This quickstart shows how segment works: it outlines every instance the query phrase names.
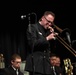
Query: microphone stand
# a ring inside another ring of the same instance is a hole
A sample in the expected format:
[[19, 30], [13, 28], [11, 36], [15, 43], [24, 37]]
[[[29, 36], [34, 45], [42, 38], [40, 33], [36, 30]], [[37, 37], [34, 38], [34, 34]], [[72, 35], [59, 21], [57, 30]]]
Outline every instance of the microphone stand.
[[[32, 51], [31, 49], [32, 53], [32, 63], [33, 75], [36, 75], [34, 74], [35, 70], [34, 62], [33, 55], [33, 54], [34, 42], [31, 47]], [[28, 27], [29, 25], [29, 31], [31, 35], [31, 24], [30, 17], [30, 16], [28, 16], [29, 23]], [[32, 35], [31, 38], [32, 42], [33, 42], [32, 37]], [[30, 15], [30, 14], [29, 13], [29, 15]]]

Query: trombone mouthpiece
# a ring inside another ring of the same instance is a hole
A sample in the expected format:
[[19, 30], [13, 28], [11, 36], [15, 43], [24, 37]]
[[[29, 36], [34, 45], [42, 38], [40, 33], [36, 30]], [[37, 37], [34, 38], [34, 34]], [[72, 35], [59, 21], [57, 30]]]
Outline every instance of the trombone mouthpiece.
[[53, 28], [49, 26], [46, 28], [50, 29]]
[[50, 32], [54, 32], [54, 29], [53, 28], [49, 26], [48, 29], [50, 29]]

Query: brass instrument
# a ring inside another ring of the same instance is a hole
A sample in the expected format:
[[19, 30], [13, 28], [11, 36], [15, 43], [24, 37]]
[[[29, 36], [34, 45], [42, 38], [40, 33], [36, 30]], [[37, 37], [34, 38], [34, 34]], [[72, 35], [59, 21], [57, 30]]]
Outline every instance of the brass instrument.
[[[63, 40], [65, 39], [63, 39], [58, 35], [57, 34], [56, 38], [59, 42], [67, 48], [76, 58], [76, 51], [68, 44]], [[55, 29], [59, 31], [61, 33], [65, 32], [69, 32], [70, 33], [69, 29], [65, 29], [63, 30], [54, 24], [55, 25], [53, 25]]]
[[71, 63], [71, 60], [68, 58], [63, 60], [65, 68], [65, 73], [68, 75], [73, 75], [73, 67]]

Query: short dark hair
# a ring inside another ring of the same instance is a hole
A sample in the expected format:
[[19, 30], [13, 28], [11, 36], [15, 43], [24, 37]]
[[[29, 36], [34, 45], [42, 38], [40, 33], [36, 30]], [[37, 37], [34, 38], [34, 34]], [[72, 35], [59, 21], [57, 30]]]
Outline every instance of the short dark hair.
[[[48, 16], [49, 14], [53, 16], [55, 19], [55, 14], [51, 11], [45, 11], [43, 15], [44, 16]], [[41, 19], [40, 17], [39, 21], [43, 20]]]
[[55, 14], [51, 11], [45, 11], [44, 14], [44, 16], [51, 14], [55, 19]]
[[17, 54], [13, 54], [11, 58], [11, 60], [15, 60], [16, 58], [21, 59], [21, 56]]
[[51, 53], [50, 56], [51, 57], [57, 56], [55, 53]]

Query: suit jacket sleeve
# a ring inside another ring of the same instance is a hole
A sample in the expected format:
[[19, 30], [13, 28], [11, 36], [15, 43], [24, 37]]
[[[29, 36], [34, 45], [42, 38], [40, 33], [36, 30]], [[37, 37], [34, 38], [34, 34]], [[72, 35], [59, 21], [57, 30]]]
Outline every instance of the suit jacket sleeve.
[[49, 47], [49, 43], [46, 39], [46, 36], [42, 34], [45, 34], [41, 32], [40, 32], [38, 28], [37, 29], [36, 25], [32, 25], [31, 28], [31, 32], [30, 32], [28, 27], [27, 32], [27, 34], [26, 32], [27, 36], [28, 43], [32, 48], [33, 46], [35, 51], [35, 49], [38, 50], [36, 49], [40, 50], [44, 50], [48, 48]]

